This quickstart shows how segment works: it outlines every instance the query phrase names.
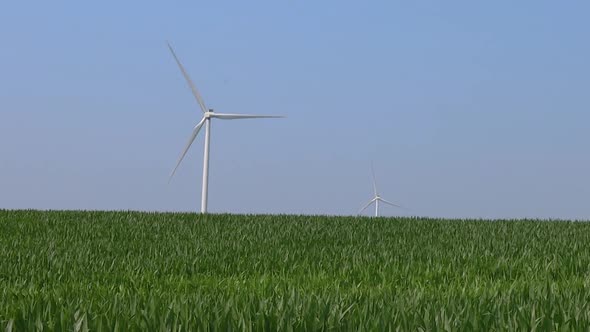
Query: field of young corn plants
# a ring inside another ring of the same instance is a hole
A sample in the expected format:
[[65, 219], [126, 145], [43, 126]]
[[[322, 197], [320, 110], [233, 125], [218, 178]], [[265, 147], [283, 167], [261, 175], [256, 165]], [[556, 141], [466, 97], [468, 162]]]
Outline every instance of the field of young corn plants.
[[407, 218], [357, 218], [353, 217], [212, 215], [125, 212], [19, 211], [0, 210], [0, 328], [15, 331], [48, 330], [146, 330], [330, 330], [482, 330], [586, 330], [590, 325], [590, 223], [546, 221], [480, 221]]

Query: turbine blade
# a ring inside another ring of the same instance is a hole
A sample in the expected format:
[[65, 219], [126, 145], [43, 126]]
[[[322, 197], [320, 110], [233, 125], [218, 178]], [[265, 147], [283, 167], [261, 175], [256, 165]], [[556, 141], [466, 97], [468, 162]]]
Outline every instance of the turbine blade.
[[179, 158], [177, 163], [171, 174], [170, 173], [169, 182], [170, 182], [181, 162], [185, 156], [190, 147], [198, 134], [206, 119], [204, 117], [194, 128], [192, 133], [180, 157]]
[[189, 86], [193, 94], [201, 108], [203, 112], [204, 113], [208, 112], [208, 110], [203, 100], [196, 87], [189, 76], [185, 69], [179, 60], [170, 43], [168, 43], [168, 47], [174, 58], [183, 75]]
[[368, 202], [361, 210], [359, 210], [358, 214], [362, 213], [362, 212], [370, 206], [376, 199], [377, 198], [374, 198]]
[[374, 193], [375, 196], [378, 196], [378, 194], [375, 175], [373, 164], [373, 162], [371, 162], [371, 171], [373, 183]]
[[212, 113], [210, 116], [214, 118], [222, 119], [226, 120], [241, 119], [265, 118], [284, 118], [285, 116], [266, 115], [262, 115], [240, 114], [234, 114], [216, 113]]
[[402, 208], [403, 210], [403, 207], [399, 205], [393, 203], [381, 198], [379, 198], [380, 201], [384, 203], [388, 204], [395, 207]]

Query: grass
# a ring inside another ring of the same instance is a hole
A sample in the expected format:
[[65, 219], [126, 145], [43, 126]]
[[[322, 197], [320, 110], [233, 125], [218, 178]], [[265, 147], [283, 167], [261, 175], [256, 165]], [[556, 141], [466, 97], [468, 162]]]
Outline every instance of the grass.
[[0, 328], [11, 330], [175, 330], [396, 330], [561, 330], [587, 330], [590, 324], [590, 225], [582, 222], [550, 221], [481, 221], [410, 218], [367, 218], [314, 216], [212, 215], [124, 212], [24, 211], [0, 210]]

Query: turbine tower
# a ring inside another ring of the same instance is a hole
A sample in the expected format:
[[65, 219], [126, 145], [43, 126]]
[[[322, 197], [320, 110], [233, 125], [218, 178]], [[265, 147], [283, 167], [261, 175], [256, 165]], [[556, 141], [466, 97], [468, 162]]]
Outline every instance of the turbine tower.
[[189, 86], [194, 96], [202, 111], [203, 116], [200, 122], [195, 126], [183, 151], [180, 156], [176, 165], [169, 178], [169, 183], [172, 178], [191, 145], [196, 138], [202, 126], [205, 125], [205, 138], [203, 171], [202, 184], [201, 209], [201, 213], [207, 213], [208, 195], [209, 161], [211, 121], [213, 119], [229, 120], [242, 119], [265, 118], [282, 118], [285, 116], [258, 115], [242, 114], [233, 114], [217, 113], [207, 108], [202, 98], [188, 74], [176, 55], [169, 42], [168, 47], [178, 66]]
[[372, 204], [375, 203], [375, 217], [379, 217], [379, 202], [383, 202], [384, 203], [395, 207], [402, 208], [402, 207], [398, 205], [388, 201], [382, 198], [378, 192], [376, 182], [375, 175], [373, 167], [373, 165], [371, 162], [371, 170], [372, 178], [373, 182], [374, 196], [358, 213], [360, 214]]

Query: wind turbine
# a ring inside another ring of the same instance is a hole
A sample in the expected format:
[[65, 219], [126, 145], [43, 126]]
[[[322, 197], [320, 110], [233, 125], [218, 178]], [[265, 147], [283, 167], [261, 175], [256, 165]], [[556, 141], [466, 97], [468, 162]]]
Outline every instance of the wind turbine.
[[197, 135], [204, 124], [205, 126], [205, 139], [203, 173], [202, 184], [201, 213], [207, 213], [208, 193], [209, 164], [211, 119], [231, 120], [242, 119], [265, 118], [282, 118], [285, 116], [258, 115], [244, 114], [233, 114], [217, 113], [207, 108], [202, 98], [188, 74], [176, 55], [169, 42], [168, 47], [178, 66], [189, 86], [193, 94], [203, 113], [201, 121], [195, 126], [183, 151], [179, 158], [177, 163], [169, 178], [169, 183]]
[[373, 182], [374, 196], [358, 213], [360, 214], [372, 204], [375, 203], [375, 217], [379, 217], [379, 202], [383, 202], [384, 203], [395, 207], [402, 208], [402, 207], [398, 205], [388, 201], [382, 198], [378, 192], [376, 183], [374, 170], [373, 168], [373, 164], [371, 164], [371, 168], [372, 178]]

